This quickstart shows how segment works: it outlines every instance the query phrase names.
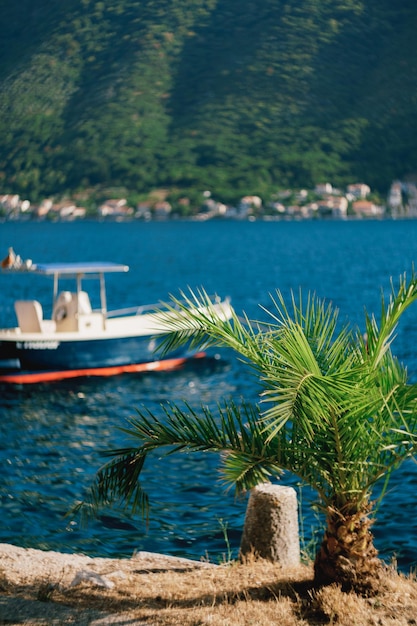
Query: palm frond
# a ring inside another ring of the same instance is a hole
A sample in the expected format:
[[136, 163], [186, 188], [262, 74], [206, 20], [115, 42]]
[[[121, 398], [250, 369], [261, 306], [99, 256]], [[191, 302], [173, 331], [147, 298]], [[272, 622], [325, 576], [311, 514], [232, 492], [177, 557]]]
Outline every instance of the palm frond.
[[253, 334], [250, 324], [242, 323], [229, 303], [225, 303], [226, 311], [219, 302], [213, 302], [204, 290], [190, 291], [190, 296], [181, 291], [181, 299], [172, 298], [171, 303], [165, 303], [164, 308], [157, 311], [157, 318], [163, 328], [167, 329], [160, 343], [159, 350], [164, 354], [178, 347], [189, 344], [191, 348], [198, 348], [203, 349], [209, 346], [227, 346], [239, 351], [239, 346], [243, 346], [248, 335]]
[[100, 505], [122, 504], [131, 508], [133, 512], [140, 511], [144, 516], [147, 512], [148, 498], [140, 483], [140, 476], [146, 459], [152, 451], [165, 449], [167, 455], [180, 450], [226, 453], [223, 476], [224, 480], [235, 482], [237, 464], [232, 468], [232, 459], [239, 459], [240, 466], [239, 477], [235, 484], [238, 490], [250, 489], [265, 474], [264, 466], [271, 466], [275, 476], [281, 471], [277, 462], [276, 444], [271, 445], [265, 442], [257, 408], [249, 405], [237, 405], [230, 403], [225, 407], [218, 407], [218, 416], [214, 416], [207, 407], [202, 409], [202, 414], [198, 415], [188, 405], [183, 409], [174, 405], [163, 406], [163, 415], [159, 417], [152, 415], [148, 410], [138, 411], [137, 417], [130, 419], [130, 427], [122, 429], [132, 440], [139, 440], [139, 446], [107, 452], [114, 458], [101, 468], [84, 504], [86, 509], [95, 512]]
[[115, 457], [99, 469], [96, 475], [95, 481], [87, 493], [85, 500], [77, 506], [85, 518], [96, 514], [98, 509], [103, 506], [112, 506], [116, 505], [131, 510], [134, 515], [138, 511], [143, 517], [147, 517], [149, 506], [148, 496], [143, 489], [140, 480], [140, 476], [146, 457], [142, 450], [133, 448], [126, 448], [107, 452], [105, 455]]
[[398, 287], [396, 290], [391, 278], [391, 293], [387, 304], [383, 295], [381, 297], [381, 317], [379, 329], [374, 316], [366, 315], [367, 346], [370, 359], [375, 367], [377, 367], [390, 346], [399, 320], [404, 311], [417, 299], [417, 277], [413, 269], [409, 281], [405, 272], [400, 278]]

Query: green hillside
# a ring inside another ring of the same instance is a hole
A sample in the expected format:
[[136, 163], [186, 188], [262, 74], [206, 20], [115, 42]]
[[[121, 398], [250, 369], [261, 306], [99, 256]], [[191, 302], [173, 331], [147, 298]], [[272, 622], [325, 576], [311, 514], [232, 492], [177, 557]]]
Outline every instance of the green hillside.
[[227, 200], [245, 193], [266, 194], [277, 188], [307, 186], [327, 180], [338, 186], [362, 180], [383, 193], [393, 179], [417, 175], [417, 46], [415, 42], [417, 7], [415, 0], [368, 0], [261, 0], [116, 0], [113, 4], [91, 0], [48, 0], [11, 2], [0, 0], [4, 26], [0, 43], [0, 192], [12, 192], [36, 198], [43, 195], [71, 193], [87, 188], [121, 187], [139, 195], [159, 187], [182, 190], [207, 188]]

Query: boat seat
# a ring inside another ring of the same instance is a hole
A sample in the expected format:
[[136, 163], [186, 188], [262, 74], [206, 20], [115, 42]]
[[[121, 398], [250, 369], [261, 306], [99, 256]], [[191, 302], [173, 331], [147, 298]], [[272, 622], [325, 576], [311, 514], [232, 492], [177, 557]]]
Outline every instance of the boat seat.
[[56, 328], [58, 332], [73, 332], [79, 330], [79, 322], [82, 317], [91, 315], [92, 309], [88, 294], [84, 291], [77, 292], [63, 291], [59, 293], [53, 308], [52, 318], [56, 323]]
[[24, 333], [36, 333], [55, 332], [56, 328], [56, 324], [51, 320], [43, 320], [43, 310], [41, 304], [35, 300], [20, 300], [15, 302], [15, 310], [20, 330]]
[[84, 291], [80, 291], [79, 293], [75, 293], [67, 291], [64, 291], [59, 294], [54, 306], [53, 309], [52, 319], [59, 322], [65, 318], [75, 318], [77, 314], [82, 315], [90, 314], [92, 311], [90, 300], [88, 294]]

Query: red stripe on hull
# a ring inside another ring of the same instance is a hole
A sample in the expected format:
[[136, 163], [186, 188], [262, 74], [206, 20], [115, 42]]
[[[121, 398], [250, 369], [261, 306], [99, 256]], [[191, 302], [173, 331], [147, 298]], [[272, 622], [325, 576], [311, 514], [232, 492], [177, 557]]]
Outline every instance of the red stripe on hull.
[[205, 353], [201, 352], [191, 357], [174, 358], [151, 362], [98, 368], [78, 369], [74, 370], [33, 372], [19, 372], [0, 375], [0, 383], [23, 384], [30, 384], [44, 382], [49, 382], [80, 377], [95, 376], [106, 377], [128, 373], [142, 373], [154, 371], [168, 371], [177, 369], [181, 367], [189, 360], [205, 357]]

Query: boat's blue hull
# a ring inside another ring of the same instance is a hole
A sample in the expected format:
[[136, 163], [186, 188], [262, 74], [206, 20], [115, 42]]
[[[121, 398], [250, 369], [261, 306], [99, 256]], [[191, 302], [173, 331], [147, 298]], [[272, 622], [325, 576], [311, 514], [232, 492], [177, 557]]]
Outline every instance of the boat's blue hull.
[[[112, 339], [92, 339], [68, 341], [62, 341], [58, 339], [37, 339], [33, 341], [14, 342], [11, 346], [6, 348], [4, 344], [9, 342], [0, 342], [0, 354], [10, 358], [16, 358], [20, 360], [22, 369], [40, 370], [51, 369], [69, 369], [127, 364], [149, 361], [158, 358], [155, 354], [155, 342], [148, 337], [125, 337]], [[176, 353], [181, 354], [183, 350]]]
[[146, 371], [176, 368], [193, 355], [186, 347], [173, 351], [161, 358], [155, 352], [156, 345], [154, 340], [149, 337], [123, 337], [125, 338], [64, 341], [52, 339], [43, 339], [22, 342], [0, 341], [0, 382], [33, 382], [88, 375], [101, 375], [106, 376], [125, 372]]

